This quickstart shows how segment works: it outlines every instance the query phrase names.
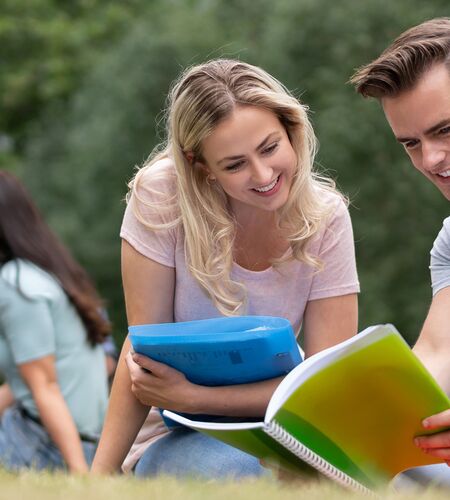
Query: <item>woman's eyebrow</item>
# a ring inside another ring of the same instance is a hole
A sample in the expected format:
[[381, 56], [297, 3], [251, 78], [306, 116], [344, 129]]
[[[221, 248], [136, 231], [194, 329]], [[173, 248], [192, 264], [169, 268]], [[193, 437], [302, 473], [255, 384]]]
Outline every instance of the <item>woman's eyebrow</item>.
[[[257, 146], [256, 150], [258, 150], [262, 148], [269, 142], [272, 137], [278, 133], [279, 132], [275, 131], [270, 133], [269, 133], [265, 139]], [[244, 155], [236, 155], [232, 156], [228, 156], [223, 158], [216, 163], [219, 165], [224, 162], [236, 160], [238, 160], [244, 157]]]

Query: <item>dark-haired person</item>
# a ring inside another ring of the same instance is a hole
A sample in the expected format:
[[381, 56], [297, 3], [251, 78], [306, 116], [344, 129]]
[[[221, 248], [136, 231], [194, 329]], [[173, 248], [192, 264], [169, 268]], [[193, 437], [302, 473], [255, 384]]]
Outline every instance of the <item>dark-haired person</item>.
[[[446, 199], [450, 201], [450, 18], [437, 18], [415, 26], [402, 34], [375, 60], [357, 71], [351, 81], [362, 96], [379, 99], [388, 122], [397, 140], [404, 148], [416, 168], [439, 189]], [[431, 252], [431, 273], [433, 298], [429, 312], [414, 350], [445, 390], [450, 393], [450, 216], [445, 220]], [[444, 460], [450, 466], [450, 429], [432, 436], [417, 438], [415, 443], [428, 453]], [[426, 430], [450, 426], [450, 410], [424, 419], [423, 425]], [[440, 479], [450, 486], [450, 469], [442, 469]], [[430, 466], [432, 471], [435, 479], [436, 467]]]
[[5, 407], [0, 424], [0, 466], [12, 470], [27, 468], [48, 469], [66, 468], [71, 472], [86, 472], [95, 451], [95, 438], [100, 434], [108, 395], [105, 356], [101, 344], [111, 328], [101, 312], [102, 303], [88, 276], [50, 230], [24, 187], [11, 173], [0, 171], [0, 371], [7, 384], [0, 388], [0, 406]]

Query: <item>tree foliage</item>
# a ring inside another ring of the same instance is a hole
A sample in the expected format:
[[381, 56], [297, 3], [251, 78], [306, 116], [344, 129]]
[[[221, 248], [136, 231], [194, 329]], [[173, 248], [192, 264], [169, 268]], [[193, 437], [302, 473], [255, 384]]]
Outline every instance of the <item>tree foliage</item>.
[[0, 25], [0, 49], [6, 56], [0, 83], [5, 114], [0, 118], [0, 133], [13, 139], [13, 146], [3, 158], [24, 177], [50, 221], [95, 278], [108, 303], [119, 339], [123, 337], [125, 321], [119, 266], [119, 233], [127, 182], [156, 144], [164, 138], [163, 120], [166, 94], [172, 81], [184, 66], [220, 56], [235, 57], [260, 65], [275, 75], [311, 107], [311, 117], [321, 144], [318, 160], [321, 169], [337, 179], [338, 185], [350, 198], [362, 292], [360, 302], [360, 327], [377, 322], [394, 322], [410, 341], [418, 334], [430, 300], [428, 253], [444, 216], [448, 213], [447, 202], [413, 168], [393, 138], [378, 104], [358, 97], [347, 83], [355, 68], [371, 60], [404, 29], [429, 18], [448, 14], [447, 0], [435, 0], [427, 3], [416, 0], [340, 0], [288, 0], [248, 2], [233, 0], [168, 0], [113, 2], [94, 0], [67, 3], [47, 0], [25, 2], [7, 0], [7, 14]]

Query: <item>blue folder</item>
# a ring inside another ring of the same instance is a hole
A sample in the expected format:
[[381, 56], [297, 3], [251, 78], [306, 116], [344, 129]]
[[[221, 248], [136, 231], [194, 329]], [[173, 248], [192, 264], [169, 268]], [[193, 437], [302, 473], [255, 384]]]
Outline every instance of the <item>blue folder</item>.
[[265, 316], [241, 316], [237, 317], [224, 317], [185, 322], [129, 326], [129, 338], [135, 352], [145, 355], [157, 361], [167, 364], [180, 371], [193, 383], [210, 386], [250, 383], [285, 375], [302, 361], [301, 355], [290, 322], [284, 318]]

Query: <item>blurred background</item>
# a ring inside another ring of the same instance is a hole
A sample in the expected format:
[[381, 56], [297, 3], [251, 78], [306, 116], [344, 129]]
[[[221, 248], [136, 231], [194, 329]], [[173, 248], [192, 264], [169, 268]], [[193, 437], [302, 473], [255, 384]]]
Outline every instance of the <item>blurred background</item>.
[[317, 161], [322, 171], [333, 177], [350, 199], [362, 293], [360, 297], [360, 329], [373, 323], [393, 322], [409, 342], [413, 342], [419, 332], [430, 302], [429, 251], [445, 216], [449, 214], [448, 201], [411, 166], [401, 147], [395, 141], [377, 102], [362, 100], [347, 82], [355, 68], [375, 58], [402, 30], [432, 17], [450, 15], [449, 0], [195, 0], [2, 0], [0, 8], [0, 168], [13, 171], [24, 181], [54, 229], [91, 274], [107, 302], [116, 340], [120, 346], [127, 330], [120, 275], [119, 232], [128, 180], [164, 135], [163, 113], [169, 85], [184, 67], [215, 57], [234, 57], [266, 68], [311, 108], [311, 118], [321, 145]]

